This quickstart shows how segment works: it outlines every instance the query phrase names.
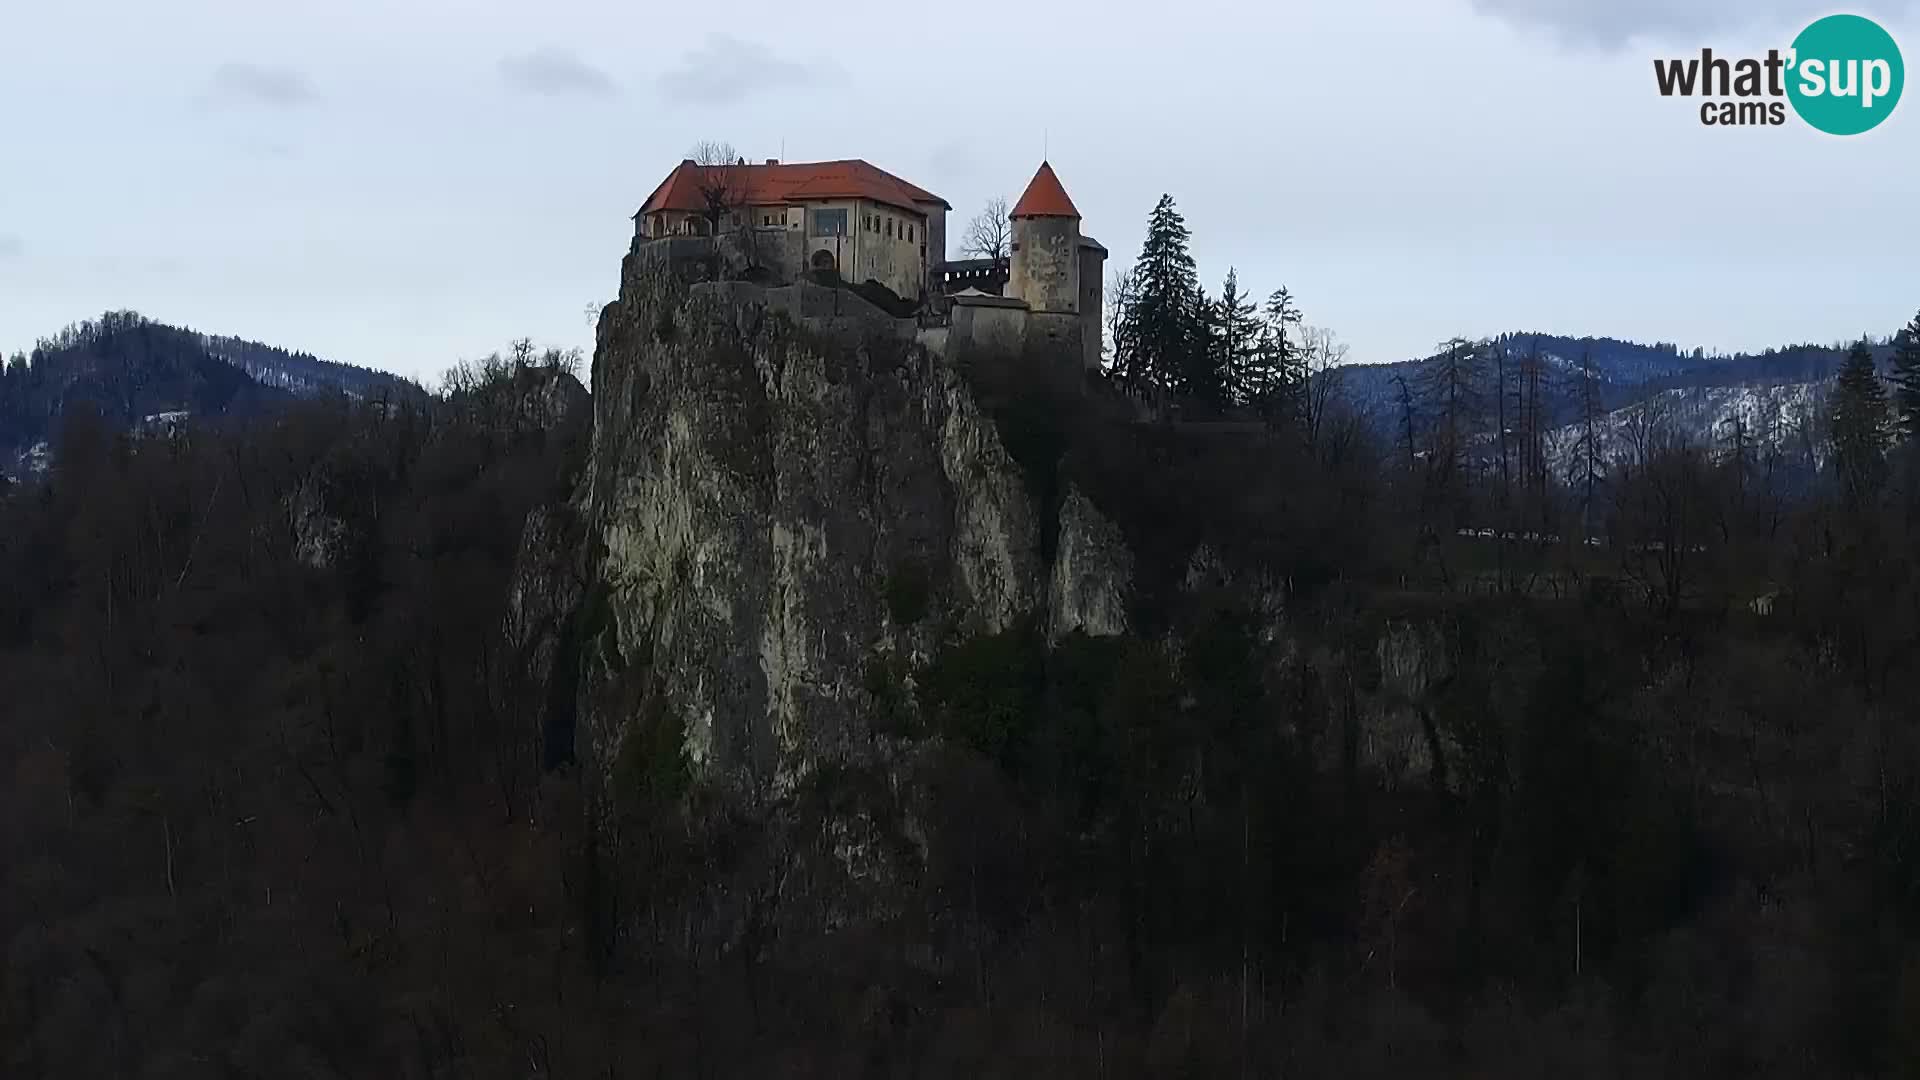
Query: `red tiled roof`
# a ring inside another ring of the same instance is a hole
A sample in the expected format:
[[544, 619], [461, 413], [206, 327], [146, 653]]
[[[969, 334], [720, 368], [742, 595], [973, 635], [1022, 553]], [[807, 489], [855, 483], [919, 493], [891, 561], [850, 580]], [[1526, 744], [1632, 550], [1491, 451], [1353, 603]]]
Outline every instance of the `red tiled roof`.
[[[950, 209], [950, 205], [936, 195], [859, 159], [824, 162], [721, 166], [738, 176], [746, 191], [746, 204], [760, 206], [829, 199], [862, 198], [925, 213], [924, 203]], [[636, 216], [669, 210], [697, 212], [707, 209], [700, 192], [703, 167], [690, 160], [683, 160], [650, 196]]]
[[1049, 163], [1044, 161], [1009, 215], [1013, 218], [1050, 216], [1080, 218], [1079, 213]]

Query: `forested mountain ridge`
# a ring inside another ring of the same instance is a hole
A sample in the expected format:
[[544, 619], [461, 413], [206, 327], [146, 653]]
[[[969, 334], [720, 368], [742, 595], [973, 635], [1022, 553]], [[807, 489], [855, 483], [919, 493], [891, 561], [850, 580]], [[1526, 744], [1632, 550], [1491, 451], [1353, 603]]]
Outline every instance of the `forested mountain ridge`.
[[302, 397], [328, 393], [339, 393], [351, 399], [371, 401], [384, 397], [420, 399], [422, 392], [420, 386], [411, 380], [383, 371], [321, 359], [304, 352], [294, 352], [234, 337], [202, 335], [202, 340], [210, 355], [244, 371], [262, 385], [284, 390]]
[[[1686, 349], [1671, 343], [1642, 343], [1611, 337], [1576, 337], [1540, 332], [1506, 332], [1484, 340], [1517, 357], [1536, 351], [1552, 358], [1555, 365], [1571, 372], [1590, 362], [1601, 381], [1618, 387], [1704, 385], [1724, 385], [1765, 381], [1808, 382], [1831, 377], [1843, 362], [1850, 344], [1800, 344], [1771, 348], [1755, 353], [1710, 354], [1703, 348]], [[1346, 365], [1357, 377], [1384, 380], [1430, 364], [1447, 350], [1443, 346], [1430, 355], [1391, 363]], [[1876, 358], [1884, 360], [1890, 348], [1875, 349]], [[1356, 382], [1356, 389], [1370, 384]]]
[[414, 383], [390, 374], [323, 360], [304, 354], [232, 337], [209, 335], [148, 320], [133, 312], [110, 312], [95, 320], [79, 323], [39, 342], [30, 354], [16, 353], [0, 370], [0, 471], [20, 452], [51, 439], [68, 407], [84, 401], [116, 427], [132, 428], [155, 414], [184, 413], [202, 417], [243, 417], [294, 398], [337, 393], [353, 399], [423, 400], [423, 391]]

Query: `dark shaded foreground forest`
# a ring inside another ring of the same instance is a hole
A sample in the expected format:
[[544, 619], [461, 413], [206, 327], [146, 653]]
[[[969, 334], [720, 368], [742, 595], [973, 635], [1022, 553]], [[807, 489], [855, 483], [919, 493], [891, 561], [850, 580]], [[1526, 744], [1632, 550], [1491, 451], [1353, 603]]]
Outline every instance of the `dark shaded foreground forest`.
[[[1598, 492], [1537, 476], [1544, 454], [1487, 462], [1437, 424], [1406, 454], [1336, 420], [1253, 460], [1164, 453], [1137, 462], [1095, 453], [1029, 410], [1000, 417], [1010, 445], [1066, 453], [1144, 551], [1180, 549], [1197, 520], [1233, 526], [1291, 581], [1283, 644], [1230, 603], [1189, 597], [1148, 634], [1047, 646], [1038, 627], [952, 641], [924, 671], [872, 673], [876, 731], [917, 742], [914, 788], [862, 770], [823, 769], [775, 804], [743, 810], [701, 789], [663, 721], [616, 764], [604, 805], [504, 627], [527, 514], [564, 501], [585, 463], [585, 417], [530, 416], [523, 405], [553, 372], [505, 364], [428, 406], [316, 404], [171, 440], [131, 440], [81, 412], [67, 418], [48, 482], [0, 495], [0, 934], [0, 1073], [20, 1077], [1197, 1076], [1867, 1076], [1920, 1069], [1920, 482], [1909, 443], [1862, 442], [1836, 411], [1831, 463], [1811, 490], [1783, 490], [1762, 457], [1647, 439]], [[1421, 626], [1446, 672], [1416, 704], [1441, 753], [1430, 782], [1404, 786], [1366, 766], [1353, 700], [1382, 679], [1382, 627]], [[883, 841], [849, 864], [847, 831]], [[1518, 539], [1465, 540], [1459, 529], [1491, 526]], [[913, 608], [916, 583], [901, 581], [886, 602]]]

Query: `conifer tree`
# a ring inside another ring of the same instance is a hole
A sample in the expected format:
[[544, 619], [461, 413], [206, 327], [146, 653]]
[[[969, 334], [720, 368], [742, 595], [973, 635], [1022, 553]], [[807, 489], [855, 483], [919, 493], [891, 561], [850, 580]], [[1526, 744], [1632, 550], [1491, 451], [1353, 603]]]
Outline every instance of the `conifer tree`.
[[1194, 261], [1188, 248], [1190, 234], [1170, 195], [1163, 194], [1150, 215], [1146, 238], [1136, 267], [1135, 293], [1128, 313], [1129, 339], [1136, 354], [1129, 368], [1134, 382], [1217, 400], [1220, 386], [1199, 336], [1197, 300], [1200, 294]]
[[1260, 392], [1255, 402], [1270, 419], [1298, 420], [1304, 413], [1308, 379], [1307, 356], [1302, 339], [1303, 318], [1288, 289], [1283, 287], [1270, 294], [1262, 314], [1261, 341], [1257, 356], [1254, 382]]
[[1894, 411], [1897, 432], [1902, 439], [1920, 446], [1920, 313], [1896, 335], [1892, 364], [1891, 381], [1895, 384]]
[[1835, 472], [1847, 501], [1854, 506], [1865, 505], [1876, 496], [1885, 477], [1885, 452], [1890, 434], [1887, 393], [1880, 381], [1867, 343], [1863, 340], [1854, 345], [1842, 366], [1829, 405], [1828, 420]]
[[1521, 472], [1530, 498], [1544, 513], [1548, 486], [1547, 478], [1546, 441], [1552, 418], [1546, 364], [1540, 348], [1539, 340], [1536, 336], [1520, 359], [1517, 388], [1519, 422], [1518, 426]]
[[1197, 286], [1191, 299], [1190, 320], [1190, 339], [1181, 369], [1183, 394], [1213, 405], [1225, 405], [1230, 401], [1226, 370], [1221, 366], [1218, 348], [1221, 332], [1218, 322], [1219, 310], [1202, 286]]
[[1238, 405], [1252, 404], [1260, 400], [1265, 390], [1262, 368], [1263, 328], [1258, 305], [1239, 284], [1236, 269], [1230, 268], [1223, 283], [1220, 296], [1212, 306], [1210, 325], [1215, 367], [1219, 370], [1228, 402]]

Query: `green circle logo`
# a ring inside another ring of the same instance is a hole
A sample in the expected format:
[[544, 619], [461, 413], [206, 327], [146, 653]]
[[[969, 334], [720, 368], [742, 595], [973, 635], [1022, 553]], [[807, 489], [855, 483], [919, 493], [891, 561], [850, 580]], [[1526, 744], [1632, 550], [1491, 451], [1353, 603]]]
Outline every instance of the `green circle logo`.
[[1904, 85], [1904, 64], [1894, 37], [1871, 19], [1845, 13], [1819, 19], [1803, 30], [1793, 42], [1788, 97], [1799, 116], [1816, 129], [1834, 135], [1856, 135], [1872, 129], [1886, 119], [1898, 102]]

